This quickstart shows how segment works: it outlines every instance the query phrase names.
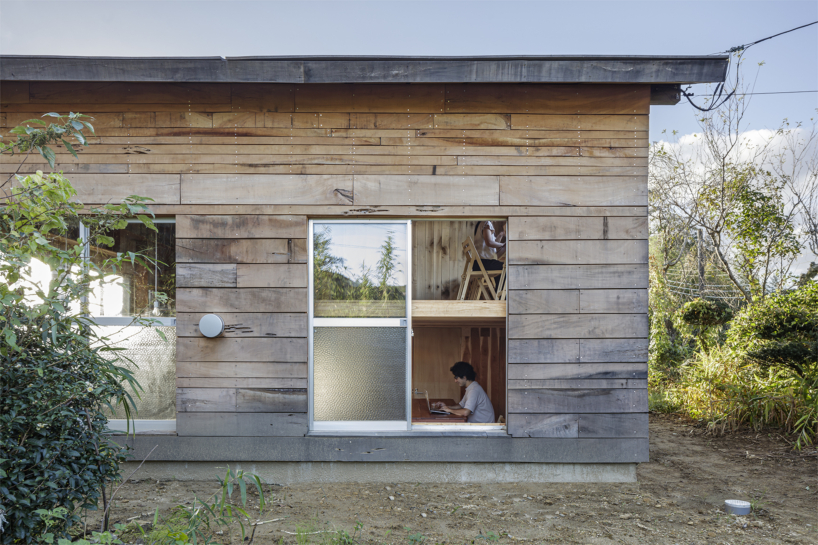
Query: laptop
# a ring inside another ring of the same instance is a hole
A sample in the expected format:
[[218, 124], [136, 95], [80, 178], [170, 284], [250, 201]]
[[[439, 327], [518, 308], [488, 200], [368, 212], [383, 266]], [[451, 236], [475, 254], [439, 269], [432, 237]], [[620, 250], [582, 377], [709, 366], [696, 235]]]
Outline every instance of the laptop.
[[429, 409], [430, 414], [450, 414], [448, 412], [436, 409], [432, 409], [428, 394], [428, 391], [426, 391], [425, 394], [428, 409]]

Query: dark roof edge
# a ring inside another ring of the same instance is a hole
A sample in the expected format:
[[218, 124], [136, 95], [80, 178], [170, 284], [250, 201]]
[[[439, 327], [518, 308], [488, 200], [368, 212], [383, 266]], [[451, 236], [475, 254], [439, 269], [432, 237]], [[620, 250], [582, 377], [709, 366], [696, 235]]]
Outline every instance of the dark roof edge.
[[449, 83], [462, 82], [531, 83], [639, 83], [662, 84], [711, 83], [724, 81], [729, 60], [727, 55], [695, 56], [534, 56], [434, 57], [321, 56], [295, 57], [93, 57], [2, 55], [0, 59], [0, 80], [21, 81], [234, 82], [301, 83]]

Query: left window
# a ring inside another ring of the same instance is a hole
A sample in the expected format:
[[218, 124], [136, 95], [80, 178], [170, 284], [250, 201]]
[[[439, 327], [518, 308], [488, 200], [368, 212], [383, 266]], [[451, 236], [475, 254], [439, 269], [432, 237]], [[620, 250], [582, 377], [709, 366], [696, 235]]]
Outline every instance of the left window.
[[[86, 245], [86, 258], [100, 266], [106, 259], [119, 253], [131, 253], [143, 255], [151, 259], [141, 264], [128, 264], [117, 270], [107, 271], [110, 275], [105, 283], [95, 283], [88, 301], [88, 312], [99, 325], [130, 325], [135, 317], [152, 318], [155, 324], [166, 326], [175, 326], [176, 307], [175, 262], [176, 246], [175, 219], [155, 219], [156, 232], [139, 222], [130, 222], [126, 228], [114, 231], [111, 236], [114, 240], [113, 246], [98, 247], [92, 244]], [[87, 227], [82, 226], [80, 235], [85, 240], [91, 239]]]
[[[92, 290], [87, 302], [88, 315], [95, 322], [100, 334], [125, 350], [120, 353], [123, 357], [122, 365], [130, 369], [142, 389], [137, 397], [132, 395], [136, 410], [134, 426], [137, 432], [170, 431], [175, 430], [176, 318], [176, 227], [174, 219], [153, 219], [156, 231], [147, 228], [140, 222], [130, 222], [126, 228], [112, 232], [113, 246], [96, 246], [88, 242], [84, 249], [86, 259], [98, 265], [115, 254], [132, 252], [151, 258], [142, 264], [128, 264], [117, 270], [110, 270], [106, 282], [92, 284]], [[125, 429], [124, 410], [119, 406], [108, 422], [112, 429]], [[92, 240], [88, 228], [80, 225], [80, 237], [86, 241]], [[144, 322], [135, 322], [135, 318], [151, 318], [148, 328]]]

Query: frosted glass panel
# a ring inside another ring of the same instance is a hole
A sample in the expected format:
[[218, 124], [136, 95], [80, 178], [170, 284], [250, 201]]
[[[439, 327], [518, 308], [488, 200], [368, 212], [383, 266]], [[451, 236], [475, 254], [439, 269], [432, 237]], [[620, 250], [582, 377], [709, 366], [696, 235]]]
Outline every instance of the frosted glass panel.
[[[113, 343], [127, 349], [123, 353], [134, 362], [137, 366], [121, 360], [118, 365], [130, 369], [144, 391], [139, 391], [140, 399], [127, 387], [135, 403], [138, 413], [131, 416], [136, 419], [159, 420], [172, 420], [176, 418], [175, 394], [176, 354], [176, 327], [157, 327], [166, 337], [167, 341], [163, 340], [153, 327], [96, 326], [101, 336], [108, 336]], [[112, 418], [125, 418], [124, 411], [120, 404]]]
[[405, 317], [408, 261], [406, 223], [322, 223], [314, 222], [313, 241], [314, 317]]
[[314, 421], [371, 421], [406, 420], [406, 328], [398, 327], [316, 327], [314, 331]]

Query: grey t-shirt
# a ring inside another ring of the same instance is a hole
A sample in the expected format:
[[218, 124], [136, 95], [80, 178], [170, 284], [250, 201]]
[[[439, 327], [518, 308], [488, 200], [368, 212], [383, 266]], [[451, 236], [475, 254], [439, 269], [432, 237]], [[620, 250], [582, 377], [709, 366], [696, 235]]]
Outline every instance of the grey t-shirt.
[[473, 382], [466, 388], [463, 399], [458, 404], [463, 408], [472, 411], [467, 420], [470, 423], [494, 423], [495, 415], [493, 407], [487, 395], [481, 386], [477, 382]]

